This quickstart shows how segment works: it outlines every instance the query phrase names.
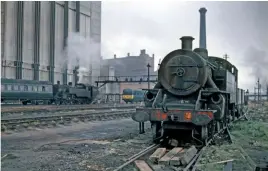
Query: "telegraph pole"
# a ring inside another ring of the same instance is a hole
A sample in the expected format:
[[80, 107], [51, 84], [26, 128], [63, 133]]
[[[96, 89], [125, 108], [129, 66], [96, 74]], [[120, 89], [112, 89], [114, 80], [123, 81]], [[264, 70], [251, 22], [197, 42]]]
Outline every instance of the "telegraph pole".
[[256, 92], [257, 88], [255, 86], [254, 88], [254, 101], [257, 102], [257, 98], [256, 100], [257, 97], [257, 93]]
[[[261, 99], [260, 97], [261, 93], [261, 86], [259, 78], [258, 79], [256, 85], [257, 83], [257, 87], [254, 87], [254, 97], [255, 101], [259, 104]], [[256, 98], [257, 96], [257, 100]]]
[[257, 94], [258, 100], [258, 105], [260, 101], [260, 86], [259, 79], [258, 77], [257, 86], [257, 90], [258, 96]]
[[227, 61], [227, 59], [230, 57], [226, 54], [222, 57]]

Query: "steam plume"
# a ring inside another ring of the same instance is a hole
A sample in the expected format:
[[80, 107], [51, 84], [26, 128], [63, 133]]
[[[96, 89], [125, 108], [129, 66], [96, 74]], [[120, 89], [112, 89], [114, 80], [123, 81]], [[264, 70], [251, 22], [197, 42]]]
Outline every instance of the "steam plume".
[[100, 60], [99, 56], [100, 48], [100, 43], [96, 42], [89, 38], [85, 38], [77, 33], [69, 33], [67, 44], [67, 48], [66, 50], [68, 62], [68, 68], [70, 68], [74, 69], [75, 66], [79, 66], [78, 70], [78, 74], [79, 78], [78, 83], [90, 83], [90, 77], [92, 73], [92, 66], [96, 65], [100, 65]]
[[252, 75], [257, 78], [255, 79], [260, 78], [260, 82], [262, 86], [262, 89], [266, 91], [266, 86], [268, 83], [268, 55], [266, 51], [259, 49], [258, 49], [255, 47], [251, 47], [249, 48], [248, 48], [245, 54], [245, 58], [244, 63], [250, 70], [251, 68], [251, 75]]

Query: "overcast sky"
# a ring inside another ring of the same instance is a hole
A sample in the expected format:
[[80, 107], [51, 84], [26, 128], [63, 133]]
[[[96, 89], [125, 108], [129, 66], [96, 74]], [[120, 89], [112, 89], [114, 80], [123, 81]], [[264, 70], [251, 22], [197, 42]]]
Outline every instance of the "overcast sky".
[[268, 2], [191, 2], [167, 1], [135, 1], [131, 1], [106, 1], [102, 2], [102, 56], [105, 58], [112, 58], [114, 53], [118, 56], [126, 56], [127, 52], [137, 55], [140, 53], [140, 49], [146, 49], [146, 52], [150, 55], [154, 53], [156, 57], [155, 64], [167, 54], [171, 51], [181, 47], [180, 37], [185, 36], [192, 36], [195, 38], [193, 48], [199, 47], [199, 8], [204, 6], [208, 10], [206, 14], [207, 32], [207, 47], [209, 55], [214, 56], [222, 56], [226, 53], [231, 57], [227, 59], [239, 68], [239, 86], [245, 89], [248, 88], [252, 91], [257, 76], [261, 76], [263, 84], [268, 78]]

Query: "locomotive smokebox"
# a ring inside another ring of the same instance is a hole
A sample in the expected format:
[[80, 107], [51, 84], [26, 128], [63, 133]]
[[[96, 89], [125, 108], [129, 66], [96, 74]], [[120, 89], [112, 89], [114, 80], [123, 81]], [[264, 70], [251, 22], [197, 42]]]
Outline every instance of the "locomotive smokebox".
[[193, 37], [189, 36], [184, 36], [179, 39], [182, 41], [182, 48], [180, 49], [187, 50], [192, 50], [192, 41], [195, 39]]

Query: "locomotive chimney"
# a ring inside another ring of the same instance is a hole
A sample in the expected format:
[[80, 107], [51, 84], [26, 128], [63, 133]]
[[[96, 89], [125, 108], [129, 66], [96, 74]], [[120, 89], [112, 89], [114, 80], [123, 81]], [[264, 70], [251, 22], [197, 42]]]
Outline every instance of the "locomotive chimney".
[[181, 49], [186, 50], [192, 50], [192, 41], [195, 39], [193, 37], [189, 36], [184, 36], [179, 39], [182, 41], [182, 45]]
[[57, 84], [60, 85], [60, 81], [57, 81]]
[[202, 48], [206, 49], [206, 12], [207, 12], [206, 8], [200, 8], [199, 13], [200, 11], [200, 42], [199, 47]]
[[207, 49], [200, 48], [196, 48], [195, 50], [194, 48], [194, 52], [198, 53], [200, 55], [204, 58], [207, 59], [208, 57], [208, 53]]

